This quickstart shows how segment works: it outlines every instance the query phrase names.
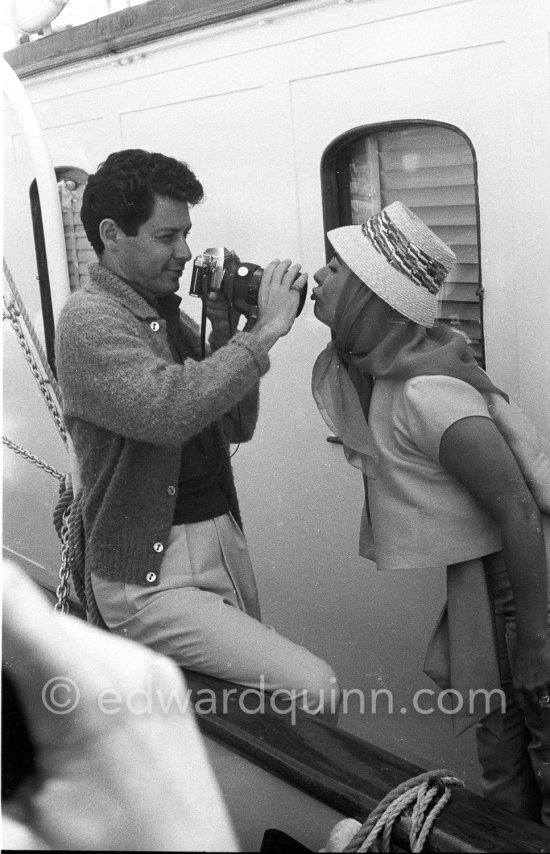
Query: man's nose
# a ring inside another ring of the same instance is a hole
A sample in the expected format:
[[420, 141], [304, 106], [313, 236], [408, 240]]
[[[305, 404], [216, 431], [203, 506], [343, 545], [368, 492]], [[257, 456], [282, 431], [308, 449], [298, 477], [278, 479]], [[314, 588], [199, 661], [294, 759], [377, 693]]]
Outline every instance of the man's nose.
[[185, 263], [191, 259], [192, 255], [186, 238], [182, 236], [176, 243], [174, 249], [174, 254], [176, 258], [185, 262]]

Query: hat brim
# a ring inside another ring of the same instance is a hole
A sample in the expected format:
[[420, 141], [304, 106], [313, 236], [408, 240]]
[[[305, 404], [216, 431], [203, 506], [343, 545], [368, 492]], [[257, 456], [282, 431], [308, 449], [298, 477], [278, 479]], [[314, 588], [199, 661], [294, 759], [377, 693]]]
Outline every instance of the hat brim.
[[425, 287], [415, 284], [404, 274], [390, 264], [382, 254], [378, 252], [364, 234], [360, 225], [350, 225], [328, 231], [327, 236], [336, 252], [348, 266], [370, 289], [391, 306], [409, 319], [425, 327], [432, 327], [437, 316], [438, 306], [437, 294], [433, 294]]

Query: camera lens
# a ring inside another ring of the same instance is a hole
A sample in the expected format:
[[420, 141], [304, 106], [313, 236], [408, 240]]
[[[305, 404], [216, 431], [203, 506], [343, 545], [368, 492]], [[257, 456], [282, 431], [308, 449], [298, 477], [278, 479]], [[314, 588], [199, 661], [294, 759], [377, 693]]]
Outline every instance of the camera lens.
[[[220, 290], [230, 306], [248, 318], [257, 317], [258, 295], [264, 268], [254, 263], [242, 262], [234, 251], [223, 248], [208, 249], [194, 259], [190, 294], [204, 298], [211, 290]], [[307, 284], [301, 291], [297, 314], [298, 317], [304, 306], [307, 293]]]

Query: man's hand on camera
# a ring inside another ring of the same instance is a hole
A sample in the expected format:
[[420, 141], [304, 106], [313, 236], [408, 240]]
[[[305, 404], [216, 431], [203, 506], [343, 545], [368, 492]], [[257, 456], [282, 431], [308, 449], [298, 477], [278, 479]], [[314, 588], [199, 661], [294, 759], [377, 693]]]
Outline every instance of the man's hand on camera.
[[299, 303], [299, 290], [307, 285], [307, 273], [300, 273], [300, 264], [292, 264], [290, 258], [283, 261], [276, 259], [266, 266], [262, 277], [258, 297], [258, 319], [254, 331], [267, 349], [271, 348], [279, 338], [287, 334], [291, 329], [297, 314]]

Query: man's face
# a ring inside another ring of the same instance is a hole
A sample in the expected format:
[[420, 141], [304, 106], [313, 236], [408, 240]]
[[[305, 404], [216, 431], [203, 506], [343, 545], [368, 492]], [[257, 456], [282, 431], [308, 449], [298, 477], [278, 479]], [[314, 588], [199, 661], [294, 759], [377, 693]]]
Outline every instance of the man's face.
[[137, 285], [149, 296], [160, 297], [176, 292], [179, 287], [179, 281], [186, 263], [192, 257], [187, 241], [191, 226], [188, 203], [165, 197], [156, 196], [151, 217], [140, 226], [136, 236], [123, 235], [118, 239], [117, 260], [120, 274], [126, 279]]
[[314, 274], [314, 279], [318, 285], [312, 291], [311, 297], [314, 301], [314, 313], [319, 320], [335, 331], [336, 310], [341, 297], [353, 280], [358, 278], [336, 254], [329, 263]]

